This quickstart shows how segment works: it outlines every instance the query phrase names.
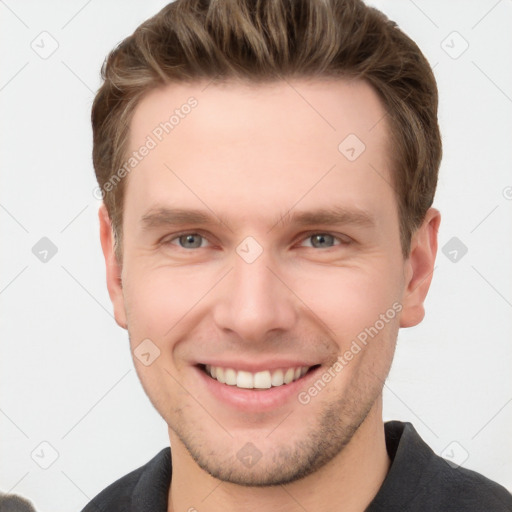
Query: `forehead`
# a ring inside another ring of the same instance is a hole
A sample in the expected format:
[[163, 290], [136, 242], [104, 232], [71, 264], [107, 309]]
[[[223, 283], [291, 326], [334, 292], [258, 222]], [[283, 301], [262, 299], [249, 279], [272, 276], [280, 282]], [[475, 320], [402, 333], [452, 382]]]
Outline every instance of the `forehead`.
[[388, 128], [385, 111], [375, 91], [366, 83], [358, 80], [326, 79], [305, 81], [282, 81], [265, 84], [248, 84], [239, 82], [174, 84], [151, 91], [141, 100], [134, 113], [130, 126], [129, 155], [145, 146], [150, 148], [129, 174], [126, 196], [136, 192], [137, 204], [154, 207], [161, 203], [171, 202], [180, 207], [193, 202], [194, 206], [205, 207], [204, 197], [209, 199], [212, 207], [227, 209], [233, 204], [233, 213], [240, 217], [258, 212], [262, 215], [272, 206], [286, 210], [299, 200], [302, 207], [319, 200], [349, 203], [367, 209], [378, 199], [393, 198], [388, 160]]
[[[149, 134], [159, 142], [178, 137], [180, 132], [192, 131], [205, 142], [210, 139], [224, 137], [235, 127], [242, 130], [236, 133], [240, 138], [261, 140], [266, 134], [274, 135], [276, 128], [283, 128], [282, 139], [307, 140], [314, 143], [314, 135], [320, 133], [330, 141], [337, 142], [344, 134], [355, 133], [363, 142], [370, 141], [374, 144], [387, 128], [384, 109], [374, 89], [365, 81], [354, 79], [326, 79], [304, 80], [282, 81], [261, 84], [233, 81], [215, 83], [209, 82], [177, 83], [155, 89], [145, 95], [136, 108], [130, 124], [130, 146], [135, 146]], [[225, 145], [240, 140], [224, 139]], [[263, 142], [282, 142], [271, 139]]]

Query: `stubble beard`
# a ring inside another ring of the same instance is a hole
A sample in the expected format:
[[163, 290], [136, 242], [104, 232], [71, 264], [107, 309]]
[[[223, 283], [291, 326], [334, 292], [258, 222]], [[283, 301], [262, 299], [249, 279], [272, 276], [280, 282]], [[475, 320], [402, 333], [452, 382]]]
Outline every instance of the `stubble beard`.
[[[236, 444], [233, 439], [228, 439], [228, 446], [218, 450], [212, 441], [198, 438], [191, 424], [189, 430], [184, 427], [187, 423], [184, 418], [164, 418], [199, 467], [213, 477], [221, 481], [243, 486], [260, 487], [277, 486], [291, 483], [304, 478], [316, 472], [343, 451], [365, 420], [381, 395], [382, 387], [377, 384], [368, 389], [358, 388], [356, 393], [345, 390], [344, 396], [327, 405], [321, 413], [317, 422], [297, 440], [289, 444], [281, 444], [262, 454], [260, 459], [251, 468], [244, 466], [230, 448]], [[289, 425], [277, 428], [290, 428]], [[256, 441], [255, 449], [259, 449]], [[295, 423], [291, 421], [287, 425]]]

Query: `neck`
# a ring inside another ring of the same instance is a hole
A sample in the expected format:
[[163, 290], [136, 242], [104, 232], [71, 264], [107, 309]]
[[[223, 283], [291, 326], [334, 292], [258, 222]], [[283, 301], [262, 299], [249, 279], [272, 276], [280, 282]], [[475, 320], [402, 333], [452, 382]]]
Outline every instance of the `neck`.
[[345, 448], [332, 460], [315, 473], [298, 481], [281, 486], [265, 487], [247, 487], [224, 482], [213, 477], [201, 469], [190, 456], [187, 450], [170, 429], [169, 433], [172, 451], [172, 479], [169, 491], [169, 503], [168, 512], [188, 511], [213, 512], [234, 512], [241, 509], [246, 511], [275, 510], [282, 512], [301, 512], [305, 510], [319, 512], [339, 510], [346, 512], [363, 512], [377, 493], [383, 482], [389, 469], [390, 461], [386, 450], [382, 412], [382, 396], [376, 402], [368, 415]]

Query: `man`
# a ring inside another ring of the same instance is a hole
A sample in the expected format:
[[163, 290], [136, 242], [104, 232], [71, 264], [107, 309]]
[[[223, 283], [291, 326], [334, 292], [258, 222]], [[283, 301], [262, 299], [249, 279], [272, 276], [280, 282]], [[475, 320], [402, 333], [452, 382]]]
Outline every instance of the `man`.
[[342, 510], [347, 511], [415, 510], [512, 510], [512, 497], [503, 487], [472, 471], [453, 467], [432, 452], [409, 423], [382, 421], [382, 389], [392, 361], [398, 329], [420, 324], [435, 262], [440, 213], [432, 207], [442, 150], [437, 118], [437, 89], [431, 69], [416, 45], [381, 13], [355, 0], [211, 0], [178, 0], [143, 24], [110, 54], [103, 68], [104, 82], [93, 105], [94, 165], [104, 202], [99, 213], [108, 287], [117, 323], [128, 330], [135, 366], [146, 393], [169, 427], [170, 445], [144, 466], [120, 479], [94, 498], [84, 511]]

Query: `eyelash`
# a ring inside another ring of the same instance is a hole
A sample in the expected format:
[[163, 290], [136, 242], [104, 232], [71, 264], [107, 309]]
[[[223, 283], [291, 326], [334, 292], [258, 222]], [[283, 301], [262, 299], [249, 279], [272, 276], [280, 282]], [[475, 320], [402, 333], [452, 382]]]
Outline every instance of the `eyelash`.
[[[354, 241], [346, 235], [342, 235], [349, 240], [345, 240], [340, 236], [336, 235], [332, 233], [321, 231], [311, 231], [300, 235], [300, 240], [303, 241], [309, 239], [315, 235], [327, 235], [332, 237], [339, 242], [331, 247], [325, 248], [324, 250], [332, 249], [335, 247], [346, 246], [350, 245]], [[173, 244], [172, 242], [184, 236], [189, 235], [196, 235], [201, 237], [211, 243], [207, 236], [202, 233], [198, 231], [187, 231], [181, 233], [175, 234], [171, 239], [163, 240], [162, 243], [164, 245], [175, 245], [179, 248], [185, 251], [190, 251], [196, 249], [201, 249], [205, 247], [201, 247], [189, 249], [181, 247], [177, 244]], [[315, 247], [309, 246], [307, 247], [310, 248], [315, 249]]]

